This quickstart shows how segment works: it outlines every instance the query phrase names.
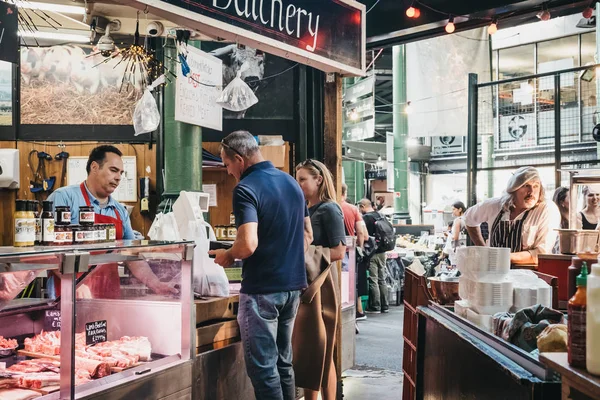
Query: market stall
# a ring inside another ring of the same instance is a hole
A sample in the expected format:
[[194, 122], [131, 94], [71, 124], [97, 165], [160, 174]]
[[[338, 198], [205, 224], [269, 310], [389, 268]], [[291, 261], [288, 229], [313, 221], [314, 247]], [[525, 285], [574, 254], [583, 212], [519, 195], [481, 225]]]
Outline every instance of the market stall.
[[[0, 248], [2, 290], [0, 334], [4, 339], [2, 343], [0, 385], [0, 398], [8, 398], [12, 395], [29, 394], [29, 398], [59, 399], [131, 398], [190, 398], [191, 392], [192, 360], [194, 356], [194, 338], [190, 335], [192, 308], [191, 267], [194, 244], [187, 242], [118, 241], [96, 244], [53, 247]], [[122, 276], [132, 275], [127, 270], [136, 262], [146, 264], [174, 289], [170, 294], [158, 294], [132, 276], [121, 279], [118, 296], [89, 297], [82, 294], [81, 289], [99, 276], [105, 269], [120, 268]], [[63, 293], [56, 299], [15, 297], [28, 285], [49, 272], [60, 273]]]

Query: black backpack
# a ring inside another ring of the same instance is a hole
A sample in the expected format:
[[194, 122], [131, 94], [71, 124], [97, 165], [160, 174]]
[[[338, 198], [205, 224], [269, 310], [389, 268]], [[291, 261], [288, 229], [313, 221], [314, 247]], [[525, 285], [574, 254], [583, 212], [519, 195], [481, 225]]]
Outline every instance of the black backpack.
[[394, 250], [396, 242], [396, 237], [394, 228], [387, 218], [383, 216], [377, 212], [375, 212], [372, 214], [375, 220], [375, 239], [378, 250], [389, 251]]

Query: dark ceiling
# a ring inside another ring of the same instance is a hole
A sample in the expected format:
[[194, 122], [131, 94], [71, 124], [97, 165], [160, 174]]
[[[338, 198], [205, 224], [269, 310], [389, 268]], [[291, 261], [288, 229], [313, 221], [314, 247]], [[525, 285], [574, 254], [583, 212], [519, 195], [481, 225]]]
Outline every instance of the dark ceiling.
[[[463, 31], [489, 25], [494, 18], [498, 18], [498, 29], [533, 22], [537, 20], [536, 14], [543, 9], [548, 9], [553, 17], [568, 15], [580, 12], [591, 4], [590, 0], [581, 1], [577, 0], [552, 0], [548, 1], [534, 0], [520, 1], [498, 0], [359, 0], [367, 7], [367, 48], [372, 49], [420, 40], [447, 34], [444, 29], [450, 15], [455, 17], [456, 32]], [[405, 10], [412, 5], [419, 8], [422, 15], [417, 19], [411, 19], [406, 16]]]

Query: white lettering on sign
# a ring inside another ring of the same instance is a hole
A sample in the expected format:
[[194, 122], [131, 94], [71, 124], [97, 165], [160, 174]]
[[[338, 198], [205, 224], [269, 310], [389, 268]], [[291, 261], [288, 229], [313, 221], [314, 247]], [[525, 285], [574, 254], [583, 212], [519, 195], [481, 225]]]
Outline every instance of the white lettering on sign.
[[187, 62], [190, 68], [190, 72], [187, 77], [182, 74], [181, 67], [177, 70], [175, 120], [222, 131], [222, 107], [215, 103], [220, 94], [222, 82], [222, 61], [195, 48], [188, 46]]
[[[253, 21], [260, 21], [262, 24], [286, 33], [290, 36], [294, 36], [299, 39], [307, 32], [312, 39], [312, 45], [306, 44], [306, 50], [314, 52], [317, 46], [319, 29], [319, 24], [320, 16], [314, 14], [310, 11], [298, 7], [293, 4], [289, 4], [285, 7], [282, 0], [266, 0], [268, 8], [270, 3], [270, 20], [266, 18], [263, 13], [265, 0], [213, 0], [213, 7], [228, 11], [232, 5], [237, 16]], [[308, 18], [302, 19], [303, 15]]]

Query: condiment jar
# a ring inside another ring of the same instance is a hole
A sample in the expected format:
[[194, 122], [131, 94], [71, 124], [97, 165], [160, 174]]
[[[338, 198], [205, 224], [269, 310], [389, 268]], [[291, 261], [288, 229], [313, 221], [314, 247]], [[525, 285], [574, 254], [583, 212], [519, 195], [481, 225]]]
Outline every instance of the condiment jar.
[[47, 246], [53, 245], [55, 241], [54, 229], [55, 227], [55, 218], [53, 210], [53, 201], [43, 201], [43, 210], [41, 215], [42, 225], [42, 240], [41, 244]]
[[92, 206], [83, 206], [79, 208], [79, 224], [83, 226], [90, 226], [94, 225], [95, 218], [95, 214], [94, 209]]
[[117, 239], [116, 236], [116, 228], [114, 224], [109, 224], [107, 226], [109, 227], [107, 228], [108, 234], [108, 240], [110, 241], [114, 241]]
[[70, 225], [71, 223], [71, 211], [69, 206], [57, 206], [55, 207], [56, 219], [56, 225]]
[[14, 247], [20, 247], [33, 246], [35, 241], [35, 221], [33, 212], [30, 211], [28, 201], [24, 200], [16, 200], [16, 210], [14, 214]]
[[73, 244], [73, 228], [69, 225], [55, 225], [55, 240], [54, 244], [58, 246], [67, 246]]
[[95, 224], [96, 234], [96, 243], [102, 243], [107, 241], [108, 239], [107, 226], [106, 224], [97, 224], [96, 226]]
[[229, 226], [231, 227], [227, 227], [227, 239], [230, 240], [235, 240], [237, 235], [237, 228], [234, 226]]
[[235, 225], [235, 216], [233, 212], [231, 212], [230, 215], [230, 220], [229, 224], [231, 225]]

